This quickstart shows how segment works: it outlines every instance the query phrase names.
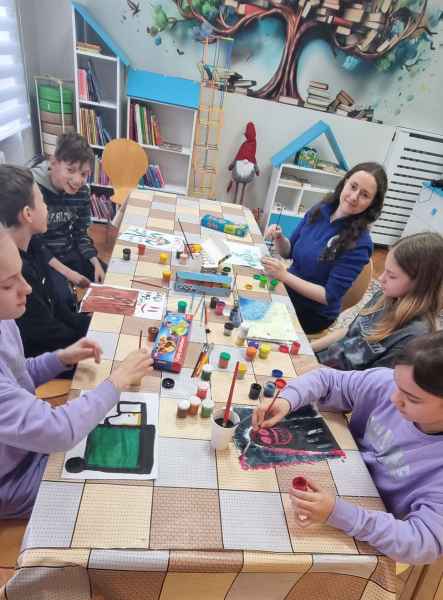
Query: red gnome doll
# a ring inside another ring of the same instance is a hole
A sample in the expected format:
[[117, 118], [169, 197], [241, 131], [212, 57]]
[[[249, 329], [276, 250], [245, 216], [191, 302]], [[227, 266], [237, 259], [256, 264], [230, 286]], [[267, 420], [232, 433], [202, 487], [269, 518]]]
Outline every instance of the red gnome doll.
[[238, 192], [240, 183], [242, 187], [239, 203], [243, 205], [245, 191], [246, 185], [254, 179], [255, 175], [259, 175], [259, 169], [256, 160], [256, 133], [254, 123], [248, 122], [244, 133], [246, 140], [240, 147], [234, 159], [231, 163], [228, 168], [232, 173], [232, 179], [228, 185], [227, 192], [229, 192], [235, 182], [234, 203], [237, 203]]

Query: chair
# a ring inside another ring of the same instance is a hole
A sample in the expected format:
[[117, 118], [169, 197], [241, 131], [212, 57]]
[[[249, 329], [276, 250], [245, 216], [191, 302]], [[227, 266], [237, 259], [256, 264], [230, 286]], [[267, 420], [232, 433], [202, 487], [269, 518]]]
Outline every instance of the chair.
[[9, 520], [0, 520], [0, 569], [14, 569], [19, 554], [22, 541], [28, 521], [27, 519], [13, 519]]
[[55, 379], [41, 385], [36, 388], [36, 396], [41, 399], [47, 400], [68, 394], [71, 388], [72, 381], [68, 379]]
[[119, 205], [123, 204], [132, 190], [136, 188], [142, 176], [146, 173], [148, 166], [148, 156], [142, 147], [136, 141], [121, 138], [112, 140], [105, 146], [102, 157], [102, 161], [103, 169], [110, 179], [111, 183], [114, 188], [113, 202]]

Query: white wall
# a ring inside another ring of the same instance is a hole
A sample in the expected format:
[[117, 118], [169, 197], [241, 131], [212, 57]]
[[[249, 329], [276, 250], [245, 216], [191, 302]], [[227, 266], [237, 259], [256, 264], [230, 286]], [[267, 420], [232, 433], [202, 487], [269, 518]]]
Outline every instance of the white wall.
[[[388, 148], [394, 134], [395, 128], [297, 107], [271, 102], [237, 94], [226, 94], [224, 104], [224, 125], [221, 136], [217, 196], [221, 200], [229, 198], [225, 191], [230, 179], [230, 173], [227, 168], [244, 140], [243, 132], [248, 121], [254, 122], [257, 133], [257, 160], [261, 173], [248, 187], [246, 193], [246, 203], [251, 207], [257, 206], [263, 207], [268, 188], [271, 171], [271, 157], [311, 126], [320, 120], [330, 125], [341, 149], [350, 166], [365, 161], [377, 161], [383, 163], [386, 157]], [[318, 150], [324, 160], [335, 160], [325, 136], [321, 136], [312, 146]]]

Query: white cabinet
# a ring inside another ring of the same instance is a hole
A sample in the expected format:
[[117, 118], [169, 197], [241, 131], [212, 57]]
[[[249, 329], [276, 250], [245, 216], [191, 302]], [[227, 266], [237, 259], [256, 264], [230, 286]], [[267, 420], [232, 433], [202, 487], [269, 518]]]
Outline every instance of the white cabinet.
[[439, 233], [443, 236], [443, 189], [433, 187], [429, 184], [425, 184], [422, 188], [418, 198], [415, 203], [405, 227], [402, 233], [402, 237], [425, 231], [430, 231]]

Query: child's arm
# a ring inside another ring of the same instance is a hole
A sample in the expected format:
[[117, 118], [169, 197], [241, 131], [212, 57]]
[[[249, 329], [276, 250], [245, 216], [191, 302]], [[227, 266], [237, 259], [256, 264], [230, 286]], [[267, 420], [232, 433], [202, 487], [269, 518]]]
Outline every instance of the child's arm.
[[67, 366], [61, 361], [56, 352], [47, 352], [36, 357], [31, 357], [26, 359], [26, 368], [35, 386], [36, 387], [51, 380], [67, 369]]
[[69, 281], [74, 285], [84, 288], [88, 287], [90, 283], [89, 279], [78, 272], [64, 265], [61, 261], [54, 257], [53, 257], [48, 261], [48, 265], [65, 277]]
[[337, 342], [344, 338], [348, 330], [348, 327], [342, 327], [328, 334], [323, 336], [317, 340], [311, 341], [311, 347], [314, 352], [318, 352], [327, 348], [332, 344]]
[[436, 490], [430, 498], [423, 497], [411, 507], [411, 511], [404, 520], [396, 519], [392, 514], [372, 510], [368, 510], [341, 499], [336, 499], [335, 506], [327, 522], [359, 540], [367, 542], [384, 554], [397, 561], [413, 564], [431, 563], [443, 554], [443, 499], [441, 490]]

